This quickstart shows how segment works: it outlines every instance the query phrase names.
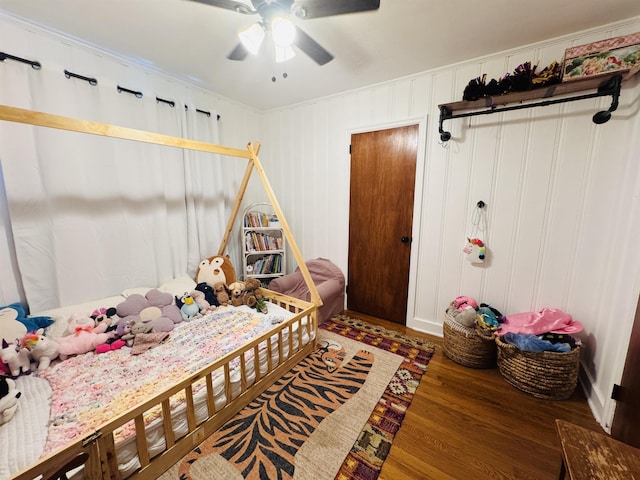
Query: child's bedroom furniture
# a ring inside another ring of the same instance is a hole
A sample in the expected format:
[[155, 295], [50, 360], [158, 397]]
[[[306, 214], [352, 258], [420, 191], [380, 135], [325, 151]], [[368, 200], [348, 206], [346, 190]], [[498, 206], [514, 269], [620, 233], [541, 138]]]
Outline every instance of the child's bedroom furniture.
[[577, 425], [557, 419], [556, 428], [562, 449], [562, 462], [559, 480], [569, 479], [574, 480], [628, 480], [640, 478], [640, 450], [616, 440], [605, 434], [592, 431]]
[[[328, 259], [318, 258], [308, 261], [304, 264], [310, 273], [312, 280], [321, 296], [322, 304], [318, 310], [318, 321], [321, 323], [339, 313], [344, 309], [345, 293], [345, 278], [340, 269]], [[311, 293], [302, 271], [299, 266], [294, 272], [271, 281], [269, 288], [274, 291], [303, 300], [309, 301]]]
[[[48, 453], [35, 464], [11, 477], [15, 479], [51, 478], [54, 471], [58, 477], [73, 465], [83, 465], [83, 477], [88, 480], [125, 478], [131, 474], [119, 472], [120, 452], [117, 436], [124, 430], [130, 432], [130, 446], [137, 463], [132, 478], [149, 479], [157, 477], [235, 414], [314, 349], [317, 326], [317, 308], [322, 302], [258, 158], [259, 144], [248, 144], [247, 150], [243, 150], [94, 122], [75, 119], [0, 105], [0, 120], [149, 143], [247, 159], [247, 167], [218, 254], [224, 253], [238, 213], [242, 199], [254, 168], [258, 174], [293, 255], [302, 268], [301, 273], [310, 291], [310, 301], [304, 301], [265, 289], [264, 294], [270, 302], [271, 316], [265, 331], [258, 332], [243, 345], [187, 372], [180, 370], [181, 376], [174, 384], [151, 391], [126, 410], [93, 427], [89, 433], [69, 438], [64, 446]], [[150, 415], [158, 426], [153, 431], [146, 424]], [[153, 439], [160, 436], [159, 448]], [[125, 390], [127, 382], [123, 380], [121, 387]], [[178, 434], [176, 424], [182, 425]], [[61, 418], [62, 424], [70, 418]]]
[[286, 243], [282, 228], [272, 206], [267, 203], [256, 203], [249, 206], [244, 210], [243, 221], [243, 271], [245, 278], [256, 278], [260, 280], [262, 285], [268, 287], [271, 280], [282, 276], [286, 270]]

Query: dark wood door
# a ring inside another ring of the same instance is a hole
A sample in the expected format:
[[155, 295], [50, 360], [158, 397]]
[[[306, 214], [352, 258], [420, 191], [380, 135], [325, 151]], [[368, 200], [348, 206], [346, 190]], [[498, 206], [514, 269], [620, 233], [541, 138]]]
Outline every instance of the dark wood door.
[[418, 140], [418, 125], [402, 127], [351, 135], [351, 152], [348, 279], [347, 306], [351, 310], [382, 318], [402, 324], [406, 322], [414, 195]]
[[639, 300], [636, 312], [623, 374], [618, 395], [612, 428], [612, 436], [617, 439], [633, 446], [640, 448], [640, 370], [640, 317], [640, 300]]

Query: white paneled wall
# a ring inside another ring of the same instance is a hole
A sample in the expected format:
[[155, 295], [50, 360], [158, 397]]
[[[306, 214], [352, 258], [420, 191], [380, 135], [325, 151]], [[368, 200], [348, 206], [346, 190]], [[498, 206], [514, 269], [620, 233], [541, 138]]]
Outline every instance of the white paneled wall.
[[[640, 286], [640, 252], [633, 243], [640, 233], [637, 198], [640, 191], [640, 83], [637, 77], [624, 84], [619, 107], [607, 124], [596, 126], [590, 119], [596, 111], [608, 108], [611, 97], [446, 121], [443, 128], [452, 132], [453, 140], [442, 146], [438, 134], [438, 104], [459, 100], [468, 81], [482, 73], [496, 79], [528, 60], [544, 65], [561, 60], [566, 47], [640, 30], [640, 18], [624, 22], [371, 87], [268, 112], [265, 118], [263, 157], [274, 174], [276, 190], [305, 258], [328, 257], [347, 272], [350, 132], [373, 130], [412, 120], [426, 120], [427, 129], [421, 138], [425, 148], [418, 182], [411, 286], [408, 325], [440, 336], [444, 309], [455, 296], [464, 294], [491, 304], [506, 314], [538, 310], [544, 307], [562, 308], [584, 324], [583, 382], [595, 415], [607, 429], [615, 403], [609, 399], [612, 384], [619, 381]], [[488, 228], [483, 237], [490, 251], [490, 261], [480, 267], [470, 265], [461, 252], [472, 229], [471, 215], [479, 199], [487, 203]]]

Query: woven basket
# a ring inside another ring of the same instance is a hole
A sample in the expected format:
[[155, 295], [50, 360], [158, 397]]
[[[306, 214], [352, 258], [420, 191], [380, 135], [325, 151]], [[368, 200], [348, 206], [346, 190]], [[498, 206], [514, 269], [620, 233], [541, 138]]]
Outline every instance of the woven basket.
[[496, 364], [497, 348], [492, 333], [483, 334], [482, 330], [470, 328], [460, 324], [453, 319], [449, 314], [445, 314], [443, 326], [443, 335], [444, 339], [443, 348], [445, 354], [448, 358], [465, 367], [481, 369], [494, 367]]
[[500, 373], [508, 383], [517, 388], [538, 398], [552, 400], [561, 400], [569, 398], [577, 386], [579, 367], [580, 348], [576, 347], [569, 352], [553, 352], [549, 351], [539, 352], [522, 351], [513, 345], [503, 341], [497, 336], [495, 340], [498, 355], [497, 362]]

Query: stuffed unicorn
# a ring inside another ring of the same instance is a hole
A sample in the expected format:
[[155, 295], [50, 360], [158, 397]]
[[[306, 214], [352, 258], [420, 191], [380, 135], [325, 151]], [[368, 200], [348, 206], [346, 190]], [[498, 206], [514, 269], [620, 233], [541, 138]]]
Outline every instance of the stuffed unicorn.
[[16, 377], [22, 374], [27, 374], [31, 372], [30, 359], [28, 350], [24, 348], [21, 348], [19, 340], [9, 344], [4, 338], [2, 341], [2, 348], [0, 351], [0, 357], [3, 363], [8, 365], [11, 376]]
[[35, 332], [26, 334], [22, 340], [21, 345], [28, 350], [34, 361], [38, 363], [38, 370], [46, 369], [54, 359], [58, 357], [58, 345], [56, 341], [44, 336], [44, 329], [39, 329]]

